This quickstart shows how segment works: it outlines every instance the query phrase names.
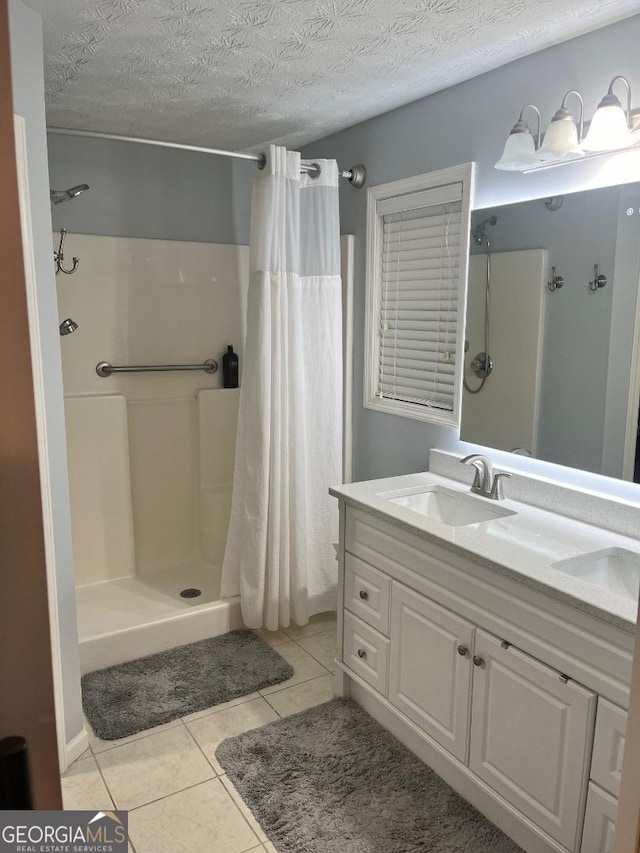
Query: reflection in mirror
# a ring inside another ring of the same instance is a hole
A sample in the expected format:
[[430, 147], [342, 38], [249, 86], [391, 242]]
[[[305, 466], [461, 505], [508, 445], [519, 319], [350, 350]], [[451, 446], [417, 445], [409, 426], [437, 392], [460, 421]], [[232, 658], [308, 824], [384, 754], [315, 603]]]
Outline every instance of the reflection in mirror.
[[640, 481], [640, 464], [635, 464], [639, 420], [640, 368], [631, 362], [640, 360], [640, 327], [636, 316], [640, 267], [640, 184], [630, 184], [475, 211], [472, 222], [465, 342], [465, 361], [461, 440], [515, 452], [583, 470]]

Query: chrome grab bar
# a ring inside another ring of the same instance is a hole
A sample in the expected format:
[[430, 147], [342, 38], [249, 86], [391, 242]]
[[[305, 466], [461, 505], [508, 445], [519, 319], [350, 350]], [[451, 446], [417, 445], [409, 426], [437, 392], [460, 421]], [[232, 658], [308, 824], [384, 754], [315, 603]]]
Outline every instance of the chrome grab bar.
[[115, 373], [161, 372], [180, 371], [191, 371], [202, 370], [211, 374], [215, 373], [218, 369], [218, 363], [213, 359], [208, 359], [200, 364], [193, 364], [179, 365], [171, 364], [114, 366], [107, 362], [103, 361], [96, 365], [96, 372], [99, 377], [106, 378]]

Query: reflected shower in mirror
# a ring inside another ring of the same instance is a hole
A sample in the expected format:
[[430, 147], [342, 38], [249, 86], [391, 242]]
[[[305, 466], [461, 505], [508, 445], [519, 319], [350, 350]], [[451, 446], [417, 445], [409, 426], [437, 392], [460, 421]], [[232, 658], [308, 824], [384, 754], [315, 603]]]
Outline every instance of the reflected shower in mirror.
[[[472, 237], [474, 245], [485, 248], [484, 315], [483, 329], [484, 333], [482, 340], [484, 349], [473, 356], [469, 364], [470, 369], [480, 382], [474, 387], [468, 383], [466, 375], [464, 375], [464, 390], [470, 394], [477, 394], [483, 389], [487, 379], [492, 370], [492, 362], [489, 347], [490, 331], [491, 273], [491, 242], [486, 232], [487, 226], [495, 226], [497, 222], [497, 215], [492, 215], [481, 220], [472, 229]], [[474, 284], [474, 298], [479, 288]], [[465, 342], [465, 353], [469, 343], [468, 338]]]
[[461, 440], [538, 458], [582, 470], [640, 481], [635, 460], [639, 418], [640, 366], [631, 362], [640, 359], [640, 330], [637, 307], [640, 266], [640, 184], [630, 184], [474, 211], [472, 223], [465, 339], [464, 383]]

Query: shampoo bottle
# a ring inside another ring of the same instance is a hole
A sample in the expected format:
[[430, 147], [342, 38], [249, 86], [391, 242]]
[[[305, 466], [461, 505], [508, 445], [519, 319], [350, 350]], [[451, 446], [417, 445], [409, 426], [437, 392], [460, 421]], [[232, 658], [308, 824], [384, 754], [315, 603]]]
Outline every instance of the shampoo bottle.
[[223, 357], [223, 383], [225, 388], [237, 388], [239, 383], [238, 381], [239, 371], [239, 360], [238, 356], [234, 351], [232, 346], [228, 346], [227, 352]]

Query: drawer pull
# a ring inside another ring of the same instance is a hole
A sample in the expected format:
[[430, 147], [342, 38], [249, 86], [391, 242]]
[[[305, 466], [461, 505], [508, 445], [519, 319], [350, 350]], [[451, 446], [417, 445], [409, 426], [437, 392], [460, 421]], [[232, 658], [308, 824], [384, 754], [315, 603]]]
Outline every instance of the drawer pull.
[[458, 654], [464, 657], [465, 656], [469, 653], [469, 651], [467, 647], [463, 645], [458, 645], [457, 650]]
[[367, 601], [369, 597], [369, 593], [364, 590], [360, 590], [359, 592], [359, 596], [363, 601]]
[[474, 655], [472, 659], [475, 666], [480, 667], [484, 666], [484, 659], [478, 655]]
[[366, 659], [367, 655], [365, 650], [361, 648], [357, 650], [357, 654], [360, 659]]

